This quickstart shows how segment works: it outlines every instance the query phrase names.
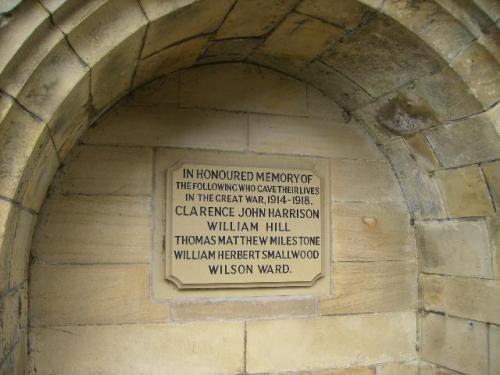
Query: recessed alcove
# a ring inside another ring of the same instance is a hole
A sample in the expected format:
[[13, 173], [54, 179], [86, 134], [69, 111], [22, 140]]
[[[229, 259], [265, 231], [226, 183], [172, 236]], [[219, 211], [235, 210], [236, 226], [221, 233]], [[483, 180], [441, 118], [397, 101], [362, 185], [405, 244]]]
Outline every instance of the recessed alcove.
[[[500, 370], [500, 262], [498, 219], [499, 183], [498, 92], [500, 85], [498, 51], [500, 8], [495, 0], [476, 0], [471, 2], [386, 0], [208, 0], [166, 1], [149, 0], [21, 1], [5, 5], [0, 16], [0, 324], [0, 374], [273, 374], [402, 375], [497, 374]], [[164, 171], [174, 162], [192, 158], [264, 165], [321, 166], [328, 181], [323, 210], [328, 213], [326, 272], [320, 282], [311, 287], [180, 290], [164, 278]]]

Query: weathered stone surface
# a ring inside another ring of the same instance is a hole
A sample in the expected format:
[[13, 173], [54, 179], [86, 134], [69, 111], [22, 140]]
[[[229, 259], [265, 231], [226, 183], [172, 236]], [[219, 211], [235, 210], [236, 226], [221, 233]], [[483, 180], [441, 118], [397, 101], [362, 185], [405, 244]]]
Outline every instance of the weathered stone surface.
[[32, 265], [30, 279], [30, 326], [50, 326], [80, 324], [130, 323], [164, 321], [168, 318], [168, 305], [152, 304], [149, 298], [149, 265], [86, 265], [82, 266], [58, 265]]
[[350, 78], [374, 96], [379, 96], [410, 81], [435, 71], [439, 65], [438, 61], [432, 52], [409, 31], [386, 16], [380, 15], [359, 29], [347, 40], [342, 43], [337, 44], [325, 59], [326, 63]]
[[412, 155], [416, 162], [423, 171], [429, 172], [435, 170], [439, 165], [438, 161], [426, 138], [420, 132], [410, 137], [406, 138], [406, 142], [409, 148]]
[[446, 167], [456, 167], [486, 161], [497, 159], [500, 157], [500, 142], [497, 134], [492, 124], [478, 117], [473, 117], [453, 123], [445, 125], [426, 131], [425, 133], [442, 165]]
[[102, 6], [106, 4], [110, 0], [94, 0], [81, 3], [79, 1], [49, 0], [39, 0], [50, 13], [54, 22], [65, 34], [69, 34], [74, 29], [82, 23]]
[[180, 105], [185, 106], [190, 106], [202, 108], [222, 109], [234, 111], [259, 112], [266, 113], [298, 115], [307, 115], [306, 85], [298, 81], [264, 68], [247, 64], [222, 64], [220, 65], [208, 65], [180, 72]]
[[492, 274], [491, 253], [485, 220], [450, 220], [452, 221], [419, 222], [416, 226], [417, 243], [422, 257], [422, 271], [429, 273], [435, 273], [449, 275], [490, 278]]
[[0, 291], [3, 291], [9, 288], [9, 273], [10, 261], [15, 235], [15, 226], [19, 216], [19, 209], [11, 203], [4, 200], [0, 200], [0, 269], [5, 270], [0, 273]]
[[300, 12], [339, 26], [343, 28], [353, 29], [370, 14], [371, 14], [373, 10], [360, 2], [353, 0], [342, 0], [333, 2], [326, 0], [305, 0], [300, 2], [296, 10]]
[[398, 363], [390, 363], [382, 365], [377, 366], [377, 375], [434, 375], [432, 366], [429, 364], [421, 363], [414, 361], [416, 362]]
[[151, 236], [150, 201], [148, 197], [104, 196], [65, 196], [57, 195], [48, 200], [40, 217], [40, 224], [37, 228], [32, 250], [34, 257], [42, 261], [51, 262], [80, 263], [95, 263], [104, 262], [108, 263], [149, 262], [151, 247]]
[[319, 307], [321, 315], [349, 314], [354, 313], [407, 311], [416, 309], [417, 285], [417, 271], [415, 262], [406, 262], [392, 261], [390, 262], [335, 262], [332, 268], [334, 296], [321, 298]]
[[37, 218], [34, 214], [24, 210], [19, 210], [19, 215], [17, 223], [15, 226], [15, 235], [13, 239], [12, 250], [9, 266], [10, 270], [9, 274], [10, 280], [9, 284], [11, 288], [16, 288], [24, 282], [28, 280], [29, 257], [31, 248], [31, 242]]
[[354, 82], [321, 61], [316, 60], [302, 70], [299, 75], [303, 79], [321, 90], [330, 97], [334, 99], [344, 109], [351, 110], [364, 103], [368, 102], [371, 97], [366, 91]]
[[249, 148], [253, 151], [260, 152], [305, 155], [323, 156], [335, 158], [345, 158], [371, 160], [380, 160], [384, 157], [371, 141], [368, 135], [364, 133], [360, 127], [350, 126], [345, 124], [333, 123], [329, 120], [254, 115], [250, 115]]
[[296, 371], [285, 372], [273, 373], [268, 373], [271, 375], [375, 375], [375, 369], [366, 367], [355, 367], [357, 368], [335, 369], [322, 370], [300, 371], [302, 370]]
[[453, 316], [493, 323], [500, 323], [500, 280], [489, 280], [474, 278], [468, 278], [422, 274], [419, 280], [421, 284], [420, 291], [424, 309], [428, 310], [446, 313]]
[[179, 44], [174, 45], [151, 56], [139, 62], [136, 75], [134, 79], [134, 87], [137, 87], [145, 83], [154, 79], [189, 66], [193, 65], [207, 44], [208, 38], [204, 36], [192, 39]]
[[297, 67], [302, 67], [326, 50], [333, 42], [341, 37], [344, 33], [343, 29], [335, 26], [324, 23], [313, 18], [296, 13], [291, 13], [286, 18], [271, 34], [259, 48], [258, 47], [249, 59], [263, 63], [266, 65], [276, 66], [293, 65]]
[[493, 374], [500, 373], [500, 326], [490, 325], [489, 328], [489, 347], [490, 369], [490, 373]]
[[389, 141], [380, 147], [390, 162], [397, 178], [410, 177], [420, 171], [420, 169], [416, 162], [415, 157], [411, 153], [409, 148], [404, 138], [398, 137]]
[[159, 106], [178, 103], [179, 91], [179, 73], [176, 72], [156, 80], [133, 91], [122, 100], [123, 105], [132, 106]]
[[5, 96], [0, 96], [0, 113], [2, 114], [0, 128], [0, 148], [2, 152], [0, 156], [0, 194], [6, 197], [19, 201], [21, 201], [29, 179], [29, 175], [37, 161], [39, 157], [40, 149], [47, 143], [48, 137], [47, 129], [42, 122], [35, 119], [17, 105], [13, 103], [11, 99]]
[[487, 163], [482, 166], [484, 175], [486, 179], [487, 184], [490, 191], [496, 207], [500, 209], [500, 162], [496, 161], [496, 162]]
[[198, 35], [205, 34], [215, 31], [219, 26], [233, 4], [235, 0], [219, 0], [215, 2], [208, 0], [194, 1], [190, 0], [186, 0], [164, 3], [162, 4], [156, 0], [147, 0], [142, 3], [146, 14], [151, 21], [142, 54], [143, 58], [149, 56], [156, 52], [161, 50], [176, 43]]
[[500, 279], [500, 216], [495, 216], [487, 219], [489, 233], [492, 252], [493, 274], [495, 279]]
[[418, 219], [425, 219], [442, 218], [446, 217], [446, 213], [440, 191], [435, 180], [428, 175], [419, 171], [415, 171], [411, 176], [399, 178], [399, 181], [406, 203], [412, 216]]
[[217, 40], [213, 40], [209, 42], [206, 48], [205, 48], [197, 61], [197, 64], [205, 64], [218, 62], [241, 61], [245, 59], [258, 45], [262, 43], [263, 39], [259, 38], [236, 38], [238, 39]]
[[244, 1], [237, 1], [235, 5], [231, 10], [224, 22], [219, 29], [216, 35], [217, 39], [231, 38], [260, 36], [267, 33], [273, 29], [297, 3], [297, 0], [248, 0]]
[[312, 86], [307, 86], [307, 103], [308, 113], [309, 117], [329, 119], [338, 123], [344, 123], [346, 122], [343, 115], [343, 109], [334, 101]]
[[310, 316], [316, 314], [317, 310], [317, 302], [316, 298], [307, 298], [303, 298], [264, 300], [232, 301], [206, 302], [176, 303], [171, 305], [170, 310], [172, 320], [184, 321], [234, 319], [246, 319], [268, 317]]
[[62, 160], [74, 145], [87, 127], [89, 119], [90, 97], [90, 74], [87, 73], [82, 80], [79, 81], [54, 113], [47, 125], [50, 129], [52, 138]]
[[471, 166], [462, 168], [436, 171], [435, 175], [441, 189], [448, 213], [449, 217], [487, 216], [494, 213], [494, 208], [483, 176], [479, 167], [475, 166]]
[[153, 157], [152, 149], [146, 148], [118, 147], [96, 146], [78, 145], [65, 163], [63, 178], [57, 189], [64, 194], [95, 194], [118, 195], [151, 195], [152, 186], [152, 163]]
[[35, 328], [31, 330], [30, 343], [32, 350], [32, 360], [39, 373], [86, 375], [104, 371], [124, 375], [136, 375], [142, 373], [153, 375], [165, 374], [165, 368], [170, 372], [182, 375], [228, 375], [243, 372], [244, 329], [243, 322], [228, 322], [224, 323], [198, 323], [177, 325], [165, 324], [145, 324], [90, 326], [67, 326], [59, 328]]
[[500, 95], [500, 73], [499, 64], [486, 48], [476, 42], [469, 45], [463, 50], [452, 63], [452, 67], [462, 78], [484, 107], [488, 107], [495, 103]]
[[21, 332], [21, 326], [26, 327], [25, 315], [23, 310], [27, 310], [27, 301], [25, 291], [21, 290], [14, 290], [4, 294], [0, 300], [0, 327], [2, 327], [2, 333], [0, 336], [0, 358], [5, 358], [11, 351], [18, 340]]
[[152, 108], [146, 107], [121, 107], [111, 112], [102, 120], [98, 126], [89, 130], [83, 138], [83, 143], [96, 144], [105, 144], [136, 146], [163, 146], [197, 148], [241, 151], [247, 149], [247, 115], [243, 114], [217, 111], [190, 109], [181, 109], [165, 106]]
[[408, 260], [415, 259], [415, 242], [413, 232], [410, 223], [410, 218], [405, 208], [399, 205], [385, 205], [358, 203], [337, 203], [333, 204], [333, 235], [334, 239], [333, 250], [333, 260], [338, 261], [372, 261], [395, 260]]
[[337, 202], [355, 202], [378, 203], [389, 203], [402, 204], [403, 200], [400, 188], [388, 163], [381, 162], [354, 160], [336, 160], [332, 162], [331, 185], [332, 199]]
[[28, 367], [27, 330], [23, 328], [16, 344], [7, 358], [3, 362], [0, 366], [0, 374], [2, 375], [25, 374]]
[[416, 5], [410, 0], [389, 0], [384, 3], [382, 11], [397, 20], [415, 33], [438, 52], [446, 61], [452, 61], [459, 51], [474, 39], [474, 37], [463, 24], [435, 2], [428, 1], [419, 3]]
[[347, 367], [393, 361], [413, 360], [416, 356], [415, 349], [415, 313], [389, 313], [385, 314], [360, 315], [316, 318], [317, 319], [285, 320], [256, 320], [247, 322], [247, 371], [257, 373], [261, 372], [284, 371], [300, 368], [306, 370], [321, 368]]
[[479, 375], [487, 373], [487, 328], [484, 323], [474, 322], [430, 313], [423, 316], [422, 335], [422, 359], [442, 365], [448, 368], [472, 375]]

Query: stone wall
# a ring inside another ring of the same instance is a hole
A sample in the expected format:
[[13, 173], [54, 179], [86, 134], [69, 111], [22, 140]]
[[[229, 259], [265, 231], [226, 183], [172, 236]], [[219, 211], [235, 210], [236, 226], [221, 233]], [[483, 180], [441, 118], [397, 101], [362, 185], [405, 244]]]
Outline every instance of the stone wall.
[[[82, 143], [73, 150], [61, 170], [41, 212], [33, 244], [30, 283], [30, 346], [33, 373], [85, 374], [98, 372], [127, 374], [171, 372], [189, 374], [275, 373], [284, 371], [356, 368], [354, 373], [373, 374], [377, 366], [382, 371], [402, 362], [415, 370], [417, 338], [416, 318], [417, 278], [415, 237], [401, 191], [390, 165], [362, 127], [354, 121], [346, 123], [338, 106], [311, 86], [255, 65], [234, 63], [205, 66], [179, 72], [142, 88], [114, 108], [83, 136]], [[297, 159], [319, 159], [330, 165], [331, 202], [327, 204], [332, 216], [331, 287], [319, 295], [306, 288], [302, 295], [287, 296], [278, 289], [266, 292], [270, 296], [257, 297], [262, 291], [218, 292], [186, 292], [164, 297], [164, 263], [153, 260], [155, 251], [153, 210], [158, 210], [156, 166], [165, 155], [175, 159], [205, 153], [209, 158], [209, 150], [218, 150], [229, 160], [241, 154], [257, 157], [293, 157]]]

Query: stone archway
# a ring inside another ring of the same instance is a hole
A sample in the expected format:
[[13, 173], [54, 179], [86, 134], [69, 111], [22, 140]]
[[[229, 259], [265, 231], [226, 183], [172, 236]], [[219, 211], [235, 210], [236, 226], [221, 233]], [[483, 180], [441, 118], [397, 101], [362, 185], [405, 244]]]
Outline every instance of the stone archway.
[[[442, 321], [430, 320], [422, 328], [441, 333], [440, 339], [448, 340], [447, 325], [465, 329], [465, 319], [477, 320], [482, 334], [490, 330], [490, 360], [497, 353], [498, 329], [498, 298], [499, 258], [497, 245], [498, 143], [498, 30], [499, 10], [497, 2], [485, 0], [463, 5], [447, 1], [275, 1], [264, 14], [258, 1], [219, 1], [216, 7], [208, 1], [70, 1], [44, 1], [23, 1], [11, 12], [2, 15], [0, 73], [0, 131], [1, 261], [2, 319], [4, 330], [1, 351], [4, 367], [8, 367], [25, 353], [27, 268], [31, 234], [38, 212], [54, 174], [83, 131], [118, 100], [141, 85], [171, 72], [197, 64], [233, 61], [246, 61], [269, 67], [312, 84], [337, 102], [347, 113], [362, 122], [391, 162], [416, 225], [422, 254], [421, 279], [423, 309], [445, 312], [452, 316]], [[448, 246], [442, 241], [462, 243], [464, 234], [479, 245], [471, 264], [461, 254], [454, 260], [460, 245]], [[429, 360], [453, 369], [454, 355], [444, 352]], [[468, 301], [480, 300], [467, 308], [459, 301], [464, 290]]]

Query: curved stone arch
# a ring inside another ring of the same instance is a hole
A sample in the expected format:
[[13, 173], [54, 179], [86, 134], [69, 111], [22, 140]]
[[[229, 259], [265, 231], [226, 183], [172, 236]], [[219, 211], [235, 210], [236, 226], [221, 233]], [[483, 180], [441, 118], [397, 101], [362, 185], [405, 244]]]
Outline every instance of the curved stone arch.
[[[209, 35], [216, 32], [231, 10], [237, 10], [235, 0], [222, 1], [208, 11], [208, 0], [164, 2], [150, 1], [33, 1], [24, 0], [10, 13], [3, 16], [0, 36], [3, 52], [0, 61], [0, 170], [1, 270], [0, 289], [9, 295], [22, 286], [25, 278], [13, 277], [15, 267], [26, 268], [27, 258], [16, 259], [16, 248], [27, 247], [26, 238], [56, 170], [81, 133], [114, 103], [140, 85], [178, 69], [186, 68], [195, 63], [202, 52], [212, 47], [222, 63], [235, 56], [224, 56], [224, 48], [249, 48], [237, 44], [239, 38], [257, 44], [262, 42], [261, 35], [228, 39], [228, 46], [209, 44]], [[446, 218], [450, 215], [435, 181], [428, 176], [436, 169], [456, 168], [499, 159], [498, 144], [493, 125], [498, 129], [499, 49], [497, 26], [500, 12], [495, 0], [481, 0], [465, 9], [447, 0], [412, 2], [400, 1], [363, 0], [359, 2], [338, 1], [359, 10], [362, 2], [366, 7], [365, 12], [382, 15], [408, 30], [442, 59], [444, 73], [441, 79], [456, 82], [454, 89], [476, 103], [457, 116], [438, 118], [435, 126], [445, 122], [450, 132], [440, 135], [442, 143], [453, 143], [453, 150], [436, 150], [441, 145], [420, 139], [422, 132], [410, 130], [415, 137], [410, 141], [379, 126], [377, 115], [381, 108], [409, 109], [410, 117], [419, 117], [421, 108], [414, 114], [405, 104], [432, 95], [432, 85], [418, 84], [428, 76], [413, 77], [394, 93], [374, 91], [366, 97], [366, 89], [347, 73], [326, 65], [318, 78], [294, 67], [291, 61], [268, 60], [250, 59], [311, 83], [331, 96], [351, 114], [360, 118], [393, 164], [411, 211], [416, 219]], [[329, 44], [333, 29], [344, 26], [298, 10], [297, 25], [306, 18], [316, 25], [311, 28]], [[451, 131], [471, 124], [479, 124], [478, 141], [470, 143], [470, 134]], [[191, 33], [175, 27], [175, 22], [183, 22], [192, 18], [199, 29]], [[368, 22], [362, 10], [358, 22], [348, 28], [348, 38]], [[456, 155], [464, 145], [481, 149], [457, 161]], [[267, 35], [298, 2], [290, 1], [285, 11], [263, 35]], [[176, 28], [178, 35], [165, 44], [162, 34]], [[438, 155], [438, 166], [425, 167], [434, 153]], [[361, 105], [346, 106], [345, 97], [350, 101], [362, 96]], [[324, 74], [334, 78], [327, 87], [321, 87]], [[242, 14], [251, 14], [252, 9], [242, 9]], [[347, 95], [334, 96], [338, 89]], [[432, 129], [424, 124], [419, 130]], [[452, 216], [461, 217], [459, 211]]]

